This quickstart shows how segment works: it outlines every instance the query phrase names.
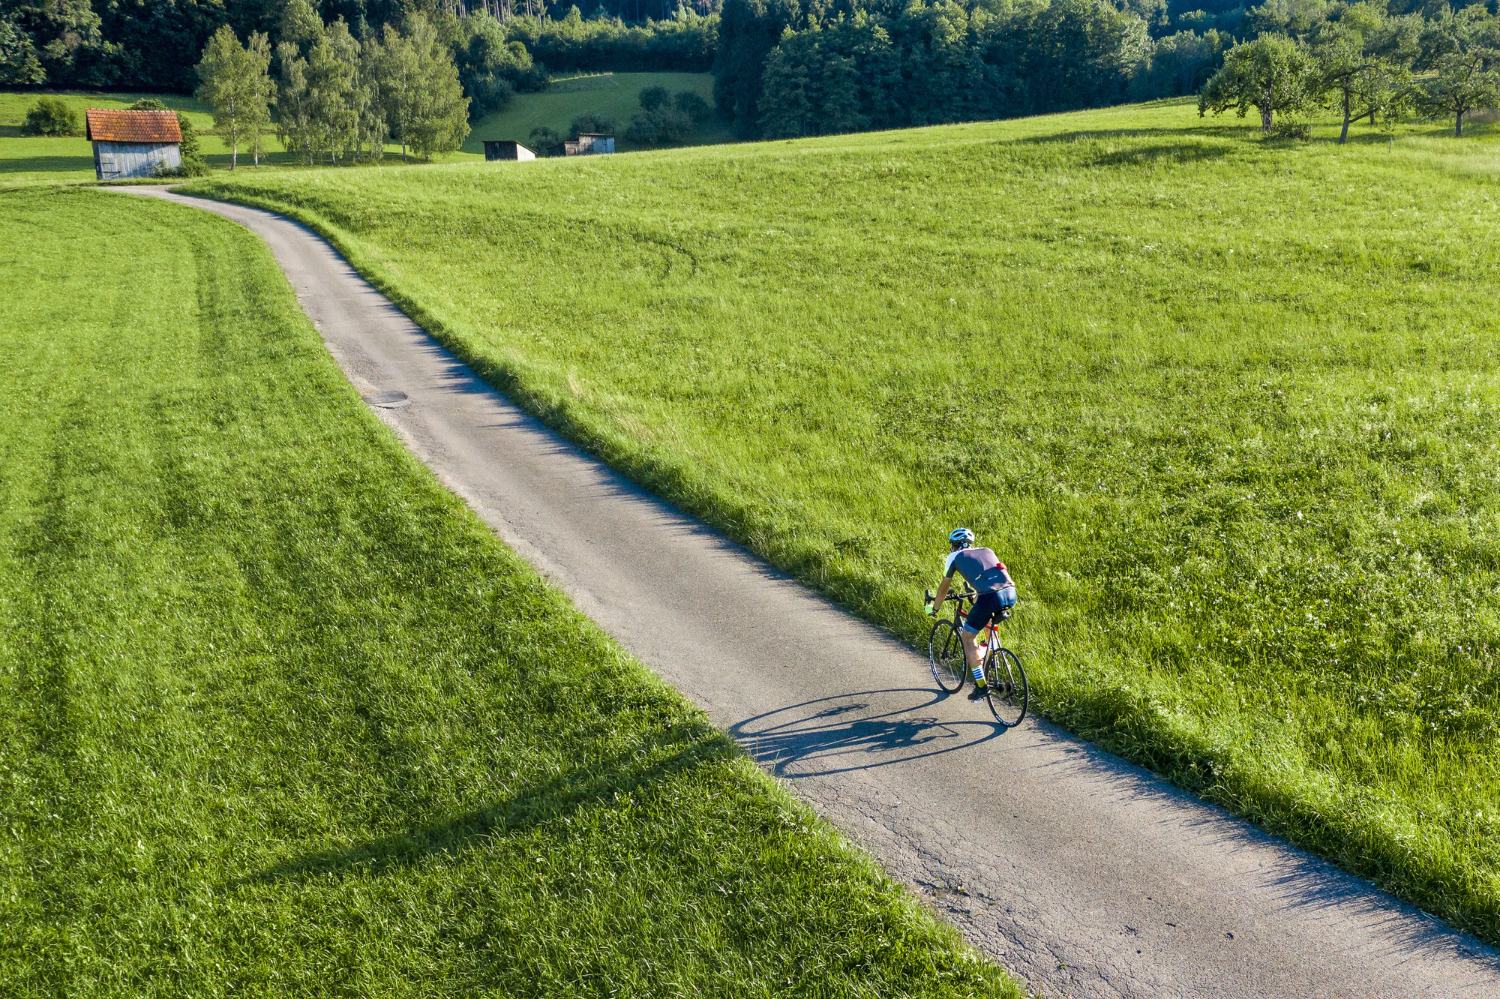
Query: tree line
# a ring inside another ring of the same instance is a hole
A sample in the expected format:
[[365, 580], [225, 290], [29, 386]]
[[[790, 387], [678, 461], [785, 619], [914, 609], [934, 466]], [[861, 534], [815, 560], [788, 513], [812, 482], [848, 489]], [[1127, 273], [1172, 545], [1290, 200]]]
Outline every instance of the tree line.
[[388, 23], [378, 37], [355, 38], [342, 17], [325, 26], [306, 0], [288, 0], [274, 51], [266, 34], [255, 31], [243, 45], [230, 26], [224, 25], [212, 36], [197, 67], [200, 97], [211, 105], [216, 130], [230, 147], [232, 170], [236, 166], [240, 144], [245, 144], [259, 163], [262, 137], [272, 126], [285, 148], [310, 164], [323, 159], [330, 163], [379, 160], [388, 139], [400, 144], [404, 160], [411, 151], [424, 158], [457, 149], [468, 135], [469, 96], [465, 96], [452, 49], [424, 14], [410, 14], [399, 27]]
[[[807, 0], [724, 0], [714, 69], [716, 104], [744, 138], [780, 138], [1019, 116], [1204, 92], [1212, 109], [1225, 93], [1239, 95], [1266, 75], [1251, 73], [1243, 86], [1227, 86], [1252, 64], [1293, 62], [1306, 68], [1276, 70], [1274, 89], [1295, 88], [1284, 109], [1309, 108], [1337, 90], [1349, 98], [1351, 115], [1375, 92], [1383, 94], [1377, 116], [1403, 110], [1460, 115], [1484, 103], [1494, 58], [1484, 39], [1494, 15], [1482, 3], [1453, 12], [1443, 0], [1428, 0], [1430, 9], [1407, 11], [1407, 1], [1347, 3], [1342, 0], [1271, 0], [1257, 7], [1182, 11], [1161, 0]], [[1221, 72], [1232, 52], [1230, 77]]]
[[[386, 26], [399, 27], [408, 16], [423, 15], [452, 48], [458, 66], [506, 49], [534, 71], [528, 76], [517, 68], [507, 85], [514, 90], [536, 89], [547, 77], [542, 65], [552, 70], [707, 70], [714, 57], [718, 18], [712, 0], [679, 6], [676, 0], [661, 0], [634, 8], [625, 0], [595, 2], [587, 19], [574, 7], [557, 7], [552, 18], [548, 0], [314, 0], [314, 15], [326, 25], [341, 20], [357, 43], [381, 37]], [[0, 85], [132, 89], [189, 93], [197, 83], [196, 61], [211, 37], [227, 24], [240, 39], [264, 34], [273, 50], [282, 43], [291, 0], [0, 0]], [[464, 87], [478, 114], [489, 101], [464, 78]]]
[[1235, 110], [1243, 118], [1253, 107], [1259, 114], [1263, 131], [1293, 137], [1306, 136], [1306, 125], [1297, 117], [1319, 109], [1332, 109], [1341, 115], [1340, 143], [1346, 142], [1352, 122], [1363, 118], [1388, 127], [1411, 113], [1454, 121], [1455, 135], [1462, 136], [1466, 117], [1475, 111], [1500, 105], [1500, 17], [1482, 5], [1401, 15], [1373, 2], [1333, 4], [1310, 12], [1315, 16], [1284, 19], [1254, 39], [1235, 46], [1200, 95], [1200, 115]]

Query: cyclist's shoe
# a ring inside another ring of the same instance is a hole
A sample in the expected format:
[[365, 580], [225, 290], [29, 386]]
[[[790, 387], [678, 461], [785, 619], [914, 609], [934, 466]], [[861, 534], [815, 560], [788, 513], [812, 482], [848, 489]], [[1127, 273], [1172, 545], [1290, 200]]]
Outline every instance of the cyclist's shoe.
[[986, 697], [989, 691], [988, 685], [975, 688], [967, 698], [971, 701], [977, 701]]

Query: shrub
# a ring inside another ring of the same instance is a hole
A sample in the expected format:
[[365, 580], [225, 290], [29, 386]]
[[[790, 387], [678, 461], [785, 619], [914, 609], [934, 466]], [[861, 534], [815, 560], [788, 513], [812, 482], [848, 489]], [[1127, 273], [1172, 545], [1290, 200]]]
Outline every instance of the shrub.
[[532, 129], [529, 135], [529, 145], [539, 156], [549, 156], [556, 155], [563, 142], [563, 137], [553, 129], [543, 126]]
[[80, 134], [79, 116], [64, 100], [52, 97], [41, 97], [27, 112], [21, 130], [23, 135], [36, 136], [72, 136]]
[[615, 134], [617, 125], [614, 117], [594, 112], [589, 112], [574, 118], [569, 127], [569, 139], [576, 139], [582, 133], [591, 133], [611, 135]]
[[639, 103], [643, 110], [651, 112], [667, 104], [670, 99], [670, 92], [663, 86], [652, 86], [642, 89], [639, 93]]
[[674, 98], [676, 110], [687, 116], [693, 123], [703, 123], [711, 117], [713, 110], [710, 104], [698, 93], [691, 91], [679, 91]]
[[664, 104], [655, 110], [642, 111], [633, 116], [625, 134], [626, 140], [643, 145], [664, 145], [680, 142], [693, 127], [693, 120], [677, 108]]
[[1307, 141], [1311, 139], [1311, 126], [1305, 122], [1284, 119], [1274, 124], [1267, 136], [1270, 140]]

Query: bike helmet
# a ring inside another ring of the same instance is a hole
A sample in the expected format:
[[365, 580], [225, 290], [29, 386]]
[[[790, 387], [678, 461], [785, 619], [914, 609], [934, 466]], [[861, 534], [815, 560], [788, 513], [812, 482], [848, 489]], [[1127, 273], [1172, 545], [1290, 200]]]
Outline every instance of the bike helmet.
[[966, 547], [971, 546], [975, 539], [973, 532], [967, 528], [957, 528], [949, 536], [950, 544]]

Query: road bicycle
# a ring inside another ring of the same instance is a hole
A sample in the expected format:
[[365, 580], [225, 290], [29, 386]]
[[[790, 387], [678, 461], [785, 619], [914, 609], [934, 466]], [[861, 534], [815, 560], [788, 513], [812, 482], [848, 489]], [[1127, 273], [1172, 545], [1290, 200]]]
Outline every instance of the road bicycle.
[[[987, 687], [987, 702], [996, 720], [1007, 727], [1017, 726], [1025, 718], [1028, 702], [1028, 688], [1024, 668], [1015, 653], [999, 643], [998, 624], [1010, 615], [1008, 610], [974, 637]], [[977, 595], [971, 588], [961, 592], [948, 594], [944, 600], [955, 604], [952, 619], [939, 619], [933, 625], [929, 638], [929, 659], [933, 675], [940, 688], [950, 694], [959, 692], [970, 675], [959, 635], [966, 613], [966, 604], [972, 604]], [[929, 604], [934, 598], [929, 590], [925, 596]]]

